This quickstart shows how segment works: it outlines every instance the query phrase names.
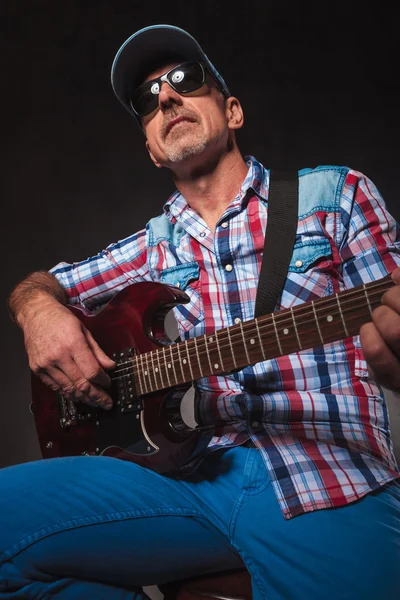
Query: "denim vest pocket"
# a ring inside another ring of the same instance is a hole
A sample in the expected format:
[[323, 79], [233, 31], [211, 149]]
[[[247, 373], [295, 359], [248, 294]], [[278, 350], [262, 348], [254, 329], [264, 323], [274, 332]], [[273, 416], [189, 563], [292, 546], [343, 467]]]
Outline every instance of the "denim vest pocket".
[[174, 312], [176, 318], [179, 324], [185, 331], [189, 331], [204, 319], [204, 311], [201, 291], [200, 270], [197, 262], [192, 262], [177, 265], [163, 270], [160, 275], [160, 282], [168, 285], [172, 285], [178, 287], [186, 293], [190, 299], [188, 303], [176, 306]]
[[325, 297], [333, 292], [332, 273], [333, 258], [329, 241], [323, 237], [309, 236], [314, 239], [307, 239], [295, 244], [289, 266], [287, 280], [282, 297], [281, 308], [287, 308], [299, 303], [309, 301], [319, 297]]
[[199, 265], [195, 262], [189, 263], [179, 264], [161, 271], [160, 282], [166, 284], [178, 287], [182, 290], [185, 290], [190, 281], [199, 279]]
[[331, 258], [331, 249], [329, 241], [323, 238], [295, 245], [294, 248], [289, 267], [289, 272], [299, 273], [303, 273], [309, 269], [313, 264], [321, 261], [323, 257]]

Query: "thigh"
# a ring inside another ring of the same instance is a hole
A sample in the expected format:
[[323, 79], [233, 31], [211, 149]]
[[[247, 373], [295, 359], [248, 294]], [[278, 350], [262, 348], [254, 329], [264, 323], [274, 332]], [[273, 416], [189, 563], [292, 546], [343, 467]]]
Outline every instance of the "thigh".
[[247, 565], [253, 576], [254, 596], [271, 600], [373, 600], [380, 598], [396, 600], [400, 597], [400, 583], [398, 577], [400, 561], [400, 485], [392, 483], [345, 507], [320, 510], [285, 520], [280, 510], [271, 484], [253, 493], [244, 493], [231, 542], [239, 548]]
[[27, 463], [0, 470], [0, 486], [2, 493], [0, 500], [0, 561], [11, 561], [25, 577], [33, 579], [65, 576], [117, 583], [121, 585], [148, 585], [213, 570], [232, 568], [238, 565], [239, 557], [219, 528], [206, 518], [194, 495], [189, 493], [181, 483], [125, 461], [104, 457], [71, 457]]

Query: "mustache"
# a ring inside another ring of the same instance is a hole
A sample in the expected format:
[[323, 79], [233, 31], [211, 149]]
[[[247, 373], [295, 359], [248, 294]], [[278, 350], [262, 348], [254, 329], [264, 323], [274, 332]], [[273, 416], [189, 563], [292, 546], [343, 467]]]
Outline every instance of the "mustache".
[[196, 112], [192, 110], [188, 109], [179, 109], [181, 110], [172, 109], [166, 114], [165, 114], [163, 122], [161, 128], [161, 134], [164, 139], [167, 133], [167, 129], [170, 121], [179, 117], [182, 117], [192, 122], [198, 122], [198, 116]]

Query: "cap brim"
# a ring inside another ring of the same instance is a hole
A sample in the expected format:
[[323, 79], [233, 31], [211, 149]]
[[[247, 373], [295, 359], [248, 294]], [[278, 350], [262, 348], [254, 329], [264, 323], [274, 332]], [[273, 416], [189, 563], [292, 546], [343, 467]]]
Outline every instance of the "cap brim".
[[217, 80], [226, 96], [231, 95], [223, 79], [208, 58], [196, 40], [188, 33], [182, 29], [171, 25], [153, 25], [140, 30], [128, 38], [118, 51], [114, 59], [111, 70], [111, 84], [114, 92], [118, 99], [129, 112], [136, 116], [130, 105], [130, 99], [133, 89], [141, 83], [140, 79], [148, 66], [172, 54], [181, 55], [184, 60], [204, 61]]

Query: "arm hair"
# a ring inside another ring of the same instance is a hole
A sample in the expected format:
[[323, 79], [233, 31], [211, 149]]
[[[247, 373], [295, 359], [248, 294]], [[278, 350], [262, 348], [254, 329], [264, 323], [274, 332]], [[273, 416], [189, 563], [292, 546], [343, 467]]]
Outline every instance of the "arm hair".
[[11, 292], [8, 299], [8, 305], [10, 316], [13, 322], [19, 324], [18, 316], [22, 313], [23, 309], [38, 301], [44, 294], [53, 298], [60, 303], [65, 305], [67, 302], [67, 296], [64, 289], [55, 277], [47, 271], [37, 271], [31, 273], [15, 286]]

